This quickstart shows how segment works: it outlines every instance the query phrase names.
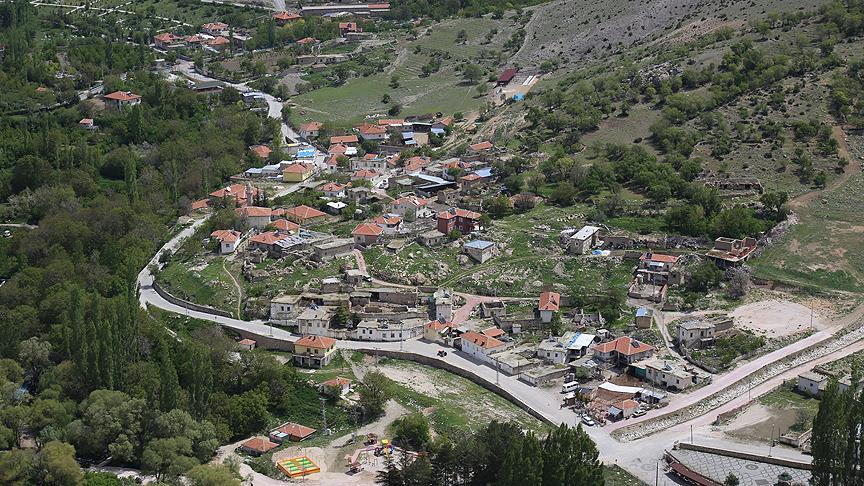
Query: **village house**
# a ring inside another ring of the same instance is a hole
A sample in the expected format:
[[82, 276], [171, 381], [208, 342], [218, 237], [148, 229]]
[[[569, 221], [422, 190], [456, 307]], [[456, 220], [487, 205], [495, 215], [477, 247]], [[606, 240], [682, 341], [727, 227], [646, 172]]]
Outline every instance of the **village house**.
[[450, 233], [454, 230], [459, 230], [464, 236], [480, 228], [480, 214], [472, 211], [456, 208], [449, 208], [451, 209], [439, 213], [437, 219], [437, 230], [445, 235]]
[[817, 397], [821, 397], [822, 394], [827, 386], [829, 378], [828, 376], [813, 371], [809, 371], [798, 375], [797, 383], [797, 389], [801, 392], [810, 396]]
[[204, 44], [209, 47], [215, 50], [222, 50], [226, 48], [230, 45], [230, 40], [223, 36], [217, 36], [217, 37], [205, 41]]
[[494, 367], [495, 363], [493, 353], [506, 349], [505, 343], [499, 340], [474, 331], [469, 331], [461, 334], [461, 348], [464, 353], [477, 360], [490, 364]]
[[451, 321], [453, 316], [453, 294], [451, 290], [446, 288], [439, 288], [432, 294], [432, 300], [435, 307], [435, 317], [438, 321], [445, 322]]
[[376, 154], [367, 154], [362, 157], [351, 160], [351, 169], [355, 171], [364, 170], [369, 170], [382, 173], [387, 169], [387, 160]]
[[382, 322], [372, 319], [360, 321], [354, 332], [354, 339], [361, 340], [388, 342], [399, 341], [423, 336], [423, 319], [405, 319], [398, 323]]
[[555, 337], [554, 336], [545, 339], [538, 344], [536, 350], [536, 356], [551, 364], [567, 364], [569, 352], [566, 343], [562, 337]]
[[343, 37], [350, 33], [358, 33], [363, 31], [361, 27], [360, 28], [356, 22], [340, 22], [339, 27], [340, 35]]
[[595, 226], [584, 226], [577, 232], [570, 237], [568, 250], [574, 254], [584, 254], [589, 253], [591, 249], [598, 247], [601, 243], [600, 238], [600, 228]]
[[389, 137], [386, 127], [375, 124], [364, 123], [356, 128], [361, 138], [365, 141], [383, 141], [388, 139]]
[[334, 136], [330, 137], [330, 145], [339, 144], [349, 146], [356, 146], [359, 142], [357, 135], [351, 134], [349, 135]]
[[404, 167], [404, 172], [408, 174], [417, 172], [428, 166], [431, 162], [431, 158], [424, 156], [414, 156], [405, 160]]
[[678, 257], [676, 256], [647, 252], [640, 257], [640, 261], [635, 274], [636, 279], [641, 283], [646, 284], [662, 285], [683, 283], [683, 279], [681, 275], [677, 270]]
[[272, 152], [271, 148], [265, 145], [254, 145], [249, 147], [250, 151], [258, 158], [265, 159], [269, 157]]
[[122, 110], [129, 107], [135, 106], [140, 104], [142, 100], [141, 96], [128, 91], [117, 91], [103, 96], [103, 99], [108, 107], [113, 109]]
[[278, 444], [262, 437], [254, 437], [242, 443], [239, 449], [248, 454], [257, 457], [279, 446]]
[[327, 336], [327, 332], [330, 328], [330, 323], [335, 313], [335, 309], [328, 306], [313, 306], [303, 310], [297, 317], [298, 333], [305, 335], [310, 335]]
[[238, 244], [240, 241], [241, 233], [233, 230], [217, 230], [212, 232], [210, 236], [220, 242], [220, 254], [229, 254], [234, 252], [237, 248]]
[[384, 233], [384, 229], [379, 225], [371, 223], [359, 223], [352, 232], [354, 243], [358, 245], [367, 246], [374, 244], [380, 235]]
[[292, 21], [301, 19], [303, 17], [297, 13], [293, 13], [286, 11], [278, 11], [280, 12], [275, 12], [272, 16], [275, 21], [278, 25], [283, 26]]
[[559, 293], [549, 291], [545, 291], [540, 294], [538, 304], [538, 311], [541, 322], [546, 323], [551, 322], [553, 315], [559, 311], [561, 298]]
[[695, 375], [686, 369], [678, 363], [660, 359], [653, 359], [633, 365], [644, 369], [645, 373], [644, 378], [648, 381], [658, 386], [668, 389], [673, 389], [679, 391], [684, 390], [692, 386], [695, 382]]
[[407, 220], [409, 220], [409, 216], [413, 214], [413, 218], [410, 220], [431, 217], [433, 212], [429, 205], [431, 201], [427, 199], [420, 198], [414, 195], [409, 195], [398, 198], [392, 202], [390, 211], [401, 216]]
[[364, 180], [372, 181], [375, 178], [379, 176], [379, 175], [376, 171], [372, 170], [365, 169], [361, 169], [353, 173], [350, 178], [351, 181]]
[[283, 168], [282, 177], [283, 182], [293, 182], [298, 183], [304, 181], [313, 175], [314, 165], [305, 163], [292, 163]]
[[323, 123], [314, 121], [300, 125], [300, 133], [301, 137], [308, 140], [310, 138], [317, 138], [322, 127], [323, 127]]
[[156, 48], [163, 49], [171, 49], [175, 48], [182, 47], [183, 36], [174, 35], [174, 34], [166, 32], [153, 36], [153, 42]]
[[513, 68], [508, 68], [503, 71], [499, 77], [496, 82], [497, 86], [505, 86], [510, 83], [517, 73], [517, 69]]
[[722, 237], [718, 237], [714, 243], [714, 247], [705, 254], [705, 255], [713, 260], [719, 267], [724, 268], [740, 266], [750, 258], [757, 248], [757, 241], [753, 238], [737, 239]]
[[477, 161], [490, 162], [494, 146], [490, 141], [484, 141], [470, 145], [469, 145], [467, 153], [464, 157], [467, 161], [473, 162]]
[[316, 432], [316, 430], [302, 425], [290, 422], [287, 422], [272, 430], [269, 435], [270, 440], [280, 444], [286, 441], [298, 442], [306, 439]]
[[463, 249], [466, 254], [478, 263], [484, 263], [495, 256], [497, 248], [494, 242], [483, 240], [474, 240], [464, 244]]
[[249, 243], [248, 248], [251, 250], [259, 250], [264, 252], [269, 256], [278, 258], [282, 256], [282, 248], [280, 244], [282, 241], [288, 239], [290, 235], [275, 231], [264, 231], [249, 238]]
[[318, 244], [313, 246], [313, 258], [318, 261], [328, 261], [351, 253], [354, 248], [354, 239], [336, 239], [329, 242]]
[[296, 41], [296, 44], [301, 45], [307, 45], [316, 44], [320, 41], [318, 39], [311, 37], [306, 37]]
[[632, 399], [628, 399], [620, 401], [614, 403], [609, 407], [608, 412], [610, 419], [617, 420], [629, 418], [639, 407], [639, 403]]
[[271, 222], [269, 226], [271, 226], [283, 234], [296, 234], [300, 229], [300, 225], [286, 219], [281, 218], [275, 220]]
[[206, 23], [201, 26], [201, 31], [207, 34], [215, 36], [220, 36], [225, 34], [229, 27], [227, 24], [220, 22], [213, 22], [211, 23]]
[[417, 240], [418, 243], [428, 248], [434, 247], [442, 244], [446, 239], [446, 235], [440, 232], [436, 229], [437, 230], [431, 230], [418, 235]]
[[654, 348], [648, 344], [642, 343], [628, 336], [623, 336], [611, 341], [594, 345], [594, 357], [601, 361], [619, 364], [631, 364], [637, 361], [648, 358], [652, 355]]
[[453, 336], [456, 327], [452, 322], [437, 320], [432, 320], [424, 326], [423, 339], [431, 342], [449, 345]]
[[209, 194], [211, 199], [226, 199], [233, 200], [234, 204], [239, 207], [243, 207], [252, 204], [254, 205], [258, 198], [259, 194], [259, 190], [250, 184], [246, 185], [242, 184], [234, 184], [215, 191]]
[[286, 294], [275, 297], [270, 300], [270, 321], [283, 325], [287, 325], [292, 317], [298, 309], [298, 306], [301, 299], [301, 295], [292, 295]]
[[79, 122], [79, 127], [83, 128], [87, 130], [94, 130], [97, 128], [95, 124], [94, 119], [90, 118], [82, 118]]
[[712, 345], [714, 341], [715, 331], [715, 323], [697, 320], [689, 320], [677, 324], [677, 343], [680, 348], [695, 349], [700, 349]]
[[266, 207], [248, 206], [235, 209], [235, 214], [240, 217], [243, 222], [249, 227], [255, 229], [262, 230], [270, 224], [271, 216], [271, 209]]
[[396, 214], [383, 214], [373, 219], [372, 222], [383, 229], [385, 235], [392, 236], [398, 233], [402, 227], [402, 217]]
[[323, 212], [305, 205], [293, 207], [285, 210], [285, 217], [289, 220], [301, 225], [314, 223], [323, 220], [328, 216]]
[[345, 196], [345, 192], [346, 186], [335, 182], [329, 182], [318, 188], [323, 192], [325, 197], [341, 199]]
[[296, 366], [312, 368], [321, 368], [327, 366], [332, 359], [336, 351], [335, 345], [338, 340], [324, 336], [317, 336], [307, 335], [295, 342], [294, 346], [293, 361]]
[[323, 382], [319, 385], [321, 390], [331, 390], [335, 391], [338, 396], [343, 396], [347, 394], [351, 391], [352, 380], [341, 376], [337, 376], [337, 377]]
[[636, 312], [634, 320], [634, 324], [636, 328], [643, 329], [650, 329], [652, 325], [653, 321], [653, 310], [643, 307], [639, 307]]

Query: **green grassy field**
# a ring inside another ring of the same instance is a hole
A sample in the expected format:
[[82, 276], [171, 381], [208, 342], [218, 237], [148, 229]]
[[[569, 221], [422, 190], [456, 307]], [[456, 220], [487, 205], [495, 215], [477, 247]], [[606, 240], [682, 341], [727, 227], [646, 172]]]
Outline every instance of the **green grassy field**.
[[792, 411], [797, 414], [797, 421], [788, 428], [793, 432], [803, 432], [812, 427], [812, 423], [818, 411], [820, 401], [816, 398], [804, 396], [794, 390], [794, 385], [785, 385], [759, 398], [759, 403], [774, 409], [788, 411]]
[[[391, 66], [384, 72], [365, 77], [355, 78], [338, 87], [326, 87], [296, 96], [291, 99], [297, 106], [292, 112], [292, 122], [298, 124], [312, 120], [325, 122], [338, 126], [355, 124], [363, 121], [366, 115], [378, 114], [386, 117], [387, 109], [395, 102], [403, 107], [399, 116], [440, 112], [450, 115], [456, 112], [469, 112], [480, 106], [486, 98], [478, 96], [476, 87], [464, 84], [455, 67], [465, 61], [476, 62], [476, 58], [485, 50], [499, 50], [508, 35], [509, 22], [505, 20], [494, 20], [490, 18], [448, 19], [429, 28], [430, 35], [422, 35], [416, 40], [408, 41], [397, 47], [395, 56], [391, 54]], [[450, 59], [444, 59], [440, 70], [426, 77], [422, 77], [422, 66], [430, 60], [430, 51], [438, 49], [450, 55]], [[457, 36], [463, 29], [466, 34], [467, 43], [462, 44], [455, 43]], [[487, 33], [496, 27], [498, 31], [488, 44], [483, 44]], [[389, 85], [393, 75], [399, 77], [399, 87], [392, 89]], [[389, 94], [392, 100], [388, 103], [382, 103], [384, 94]]]
[[183, 262], [173, 261], [166, 265], [158, 276], [158, 280], [169, 292], [178, 297], [197, 303], [235, 312], [237, 308], [237, 297], [234, 285], [230, 278], [224, 271], [222, 265], [225, 258], [217, 257], [208, 261], [204, 267], [199, 269], [201, 261], [197, 259], [190, 262]]
[[604, 486], [643, 486], [646, 484], [619, 466], [615, 465], [609, 466], [608, 465], [604, 467]]

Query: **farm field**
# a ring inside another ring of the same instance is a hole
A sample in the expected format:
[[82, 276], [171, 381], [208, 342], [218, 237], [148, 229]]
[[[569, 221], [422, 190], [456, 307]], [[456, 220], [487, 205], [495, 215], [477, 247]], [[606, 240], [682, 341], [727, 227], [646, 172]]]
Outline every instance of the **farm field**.
[[[388, 52], [391, 64], [385, 71], [370, 76], [351, 79], [341, 86], [323, 88], [292, 97], [296, 106], [292, 111], [292, 123], [299, 124], [312, 120], [341, 125], [361, 123], [366, 115], [388, 116], [387, 111], [392, 104], [399, 104], [402, 109], [400, 116], [440, 112], [449, 115], [458, 112], [469, 112], [479, 107], [486, 99], [477, 92], [477, 87], [465, 83], [455, 68], [463, 62], [476, 62], [483, 53], [491, 57], [491, 52], [500, 50], [512, 26], [512, 21], [486, 18], [448, 20], [432, 25], [415, 40], [408, 40], [397, 46], [395, 52]], [[423, 78], [422, 67], [429, 61], [432, 51], [439, 51], [445, 56], [439, 71]], [[460, 31], [465, 31], [465, 44], [456, 44]], [[494, 29], [498, 31], [486, 44], [486, 34]], [[389, 86], [394, 76], [398, 78], [398, 88]], [[386, 93], [392, 98], [387, 104], [381, 101]], [[489, 71], [497, 77], [497, 72]]]

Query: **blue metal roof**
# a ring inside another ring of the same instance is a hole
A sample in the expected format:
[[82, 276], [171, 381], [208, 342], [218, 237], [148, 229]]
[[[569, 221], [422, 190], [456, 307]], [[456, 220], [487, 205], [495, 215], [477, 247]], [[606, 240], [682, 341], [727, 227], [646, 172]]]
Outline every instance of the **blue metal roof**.
[[648, 309], [647, 309], [643, 307], [639, 307], [636, 312], [636, 316], [639, 317], [643, 317], [648, 315]]

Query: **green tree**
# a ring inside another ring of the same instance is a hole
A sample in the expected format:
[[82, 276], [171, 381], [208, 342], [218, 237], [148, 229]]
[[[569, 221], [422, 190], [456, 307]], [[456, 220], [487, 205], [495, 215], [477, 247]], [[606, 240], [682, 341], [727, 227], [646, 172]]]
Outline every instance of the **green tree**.
[[568, 182], [562, 182], [557, 185], [550, 195], [550, 201], [557, 205], [565, 207], [573, 204], [576, 193], [575, 189], [572, 183]]
[[196, 466], [189, 470], [186, 475], [192, 486], [241, 486], [241, 481], [237, 478], [237, 474], [224, 464], [208, 464]]
[[699, 265], [691, 271], [686, 280], [686, 285], [689, 290], [695, 292], [705, 293], [714, 287], [718, 286], [723, 277], [723, 272], [710, 260]]
[[429, 423], [426, 417], [421, 413], [417, 412], [399, 418], [393, 424], [394, 437], [401, 446], [416, 450], [423, 450], [430, 439], [430, 432]]
[[28, 486], [33, 484], [33, 466], [35, 451], [28, 449], [11, 449], [13, 450], [0, 451], [0, 484], [15, 486]]
[[852, 401], [840, 390], [836, 379], [831, 379], [821, 399], [818, 411], [813, 424], [812, 447], [813, 459], [812, 482], [813, 486], [828, 486], [847, 485], [851, 486], [855, 483], [845, 483], [845, 479], [848, 474], [848, 470], [857, 466], [847, 462], [847, 455], [849, 443], [849, 429], [847, 425], [850, 414], [849, 406]]
[[737, 476], [730, 472], [726, 477], [724, 481], [723, 486], [738, 486], [740, 482]]
[[381, 415], [384, 411], [384, 406], [390, 397], [389, 390], [389, 379], [378, 371], [372, 371], [365, 374], [359, 394], [359, 404], [364, 411], [367, 418], [373, 418]]
[[483, 76], [484, 72], [483, 68], [477, 64], [470, 63], [466, 64], [462, 67], [462, 75], [463, 79], [467, 80], [472, 84], [477, 84]]
[[192, 456], [192, 442], [186, 437], [173, 437], [152, 440], [148, 443], [141, 456], [141, 463], [143, 470], [152, 473], [158, 481], [179, 476], [198, 464], [197, 460]]
[[73, 446], [62, 442], [53, 441], [48, 443], [35, 455], [34, 466], [34, 471], [38, 479], [38, 483], [50, 486], [71, 486], [82, 485], [84, 480], [84, 474], [75, 459], [75, 450]]

